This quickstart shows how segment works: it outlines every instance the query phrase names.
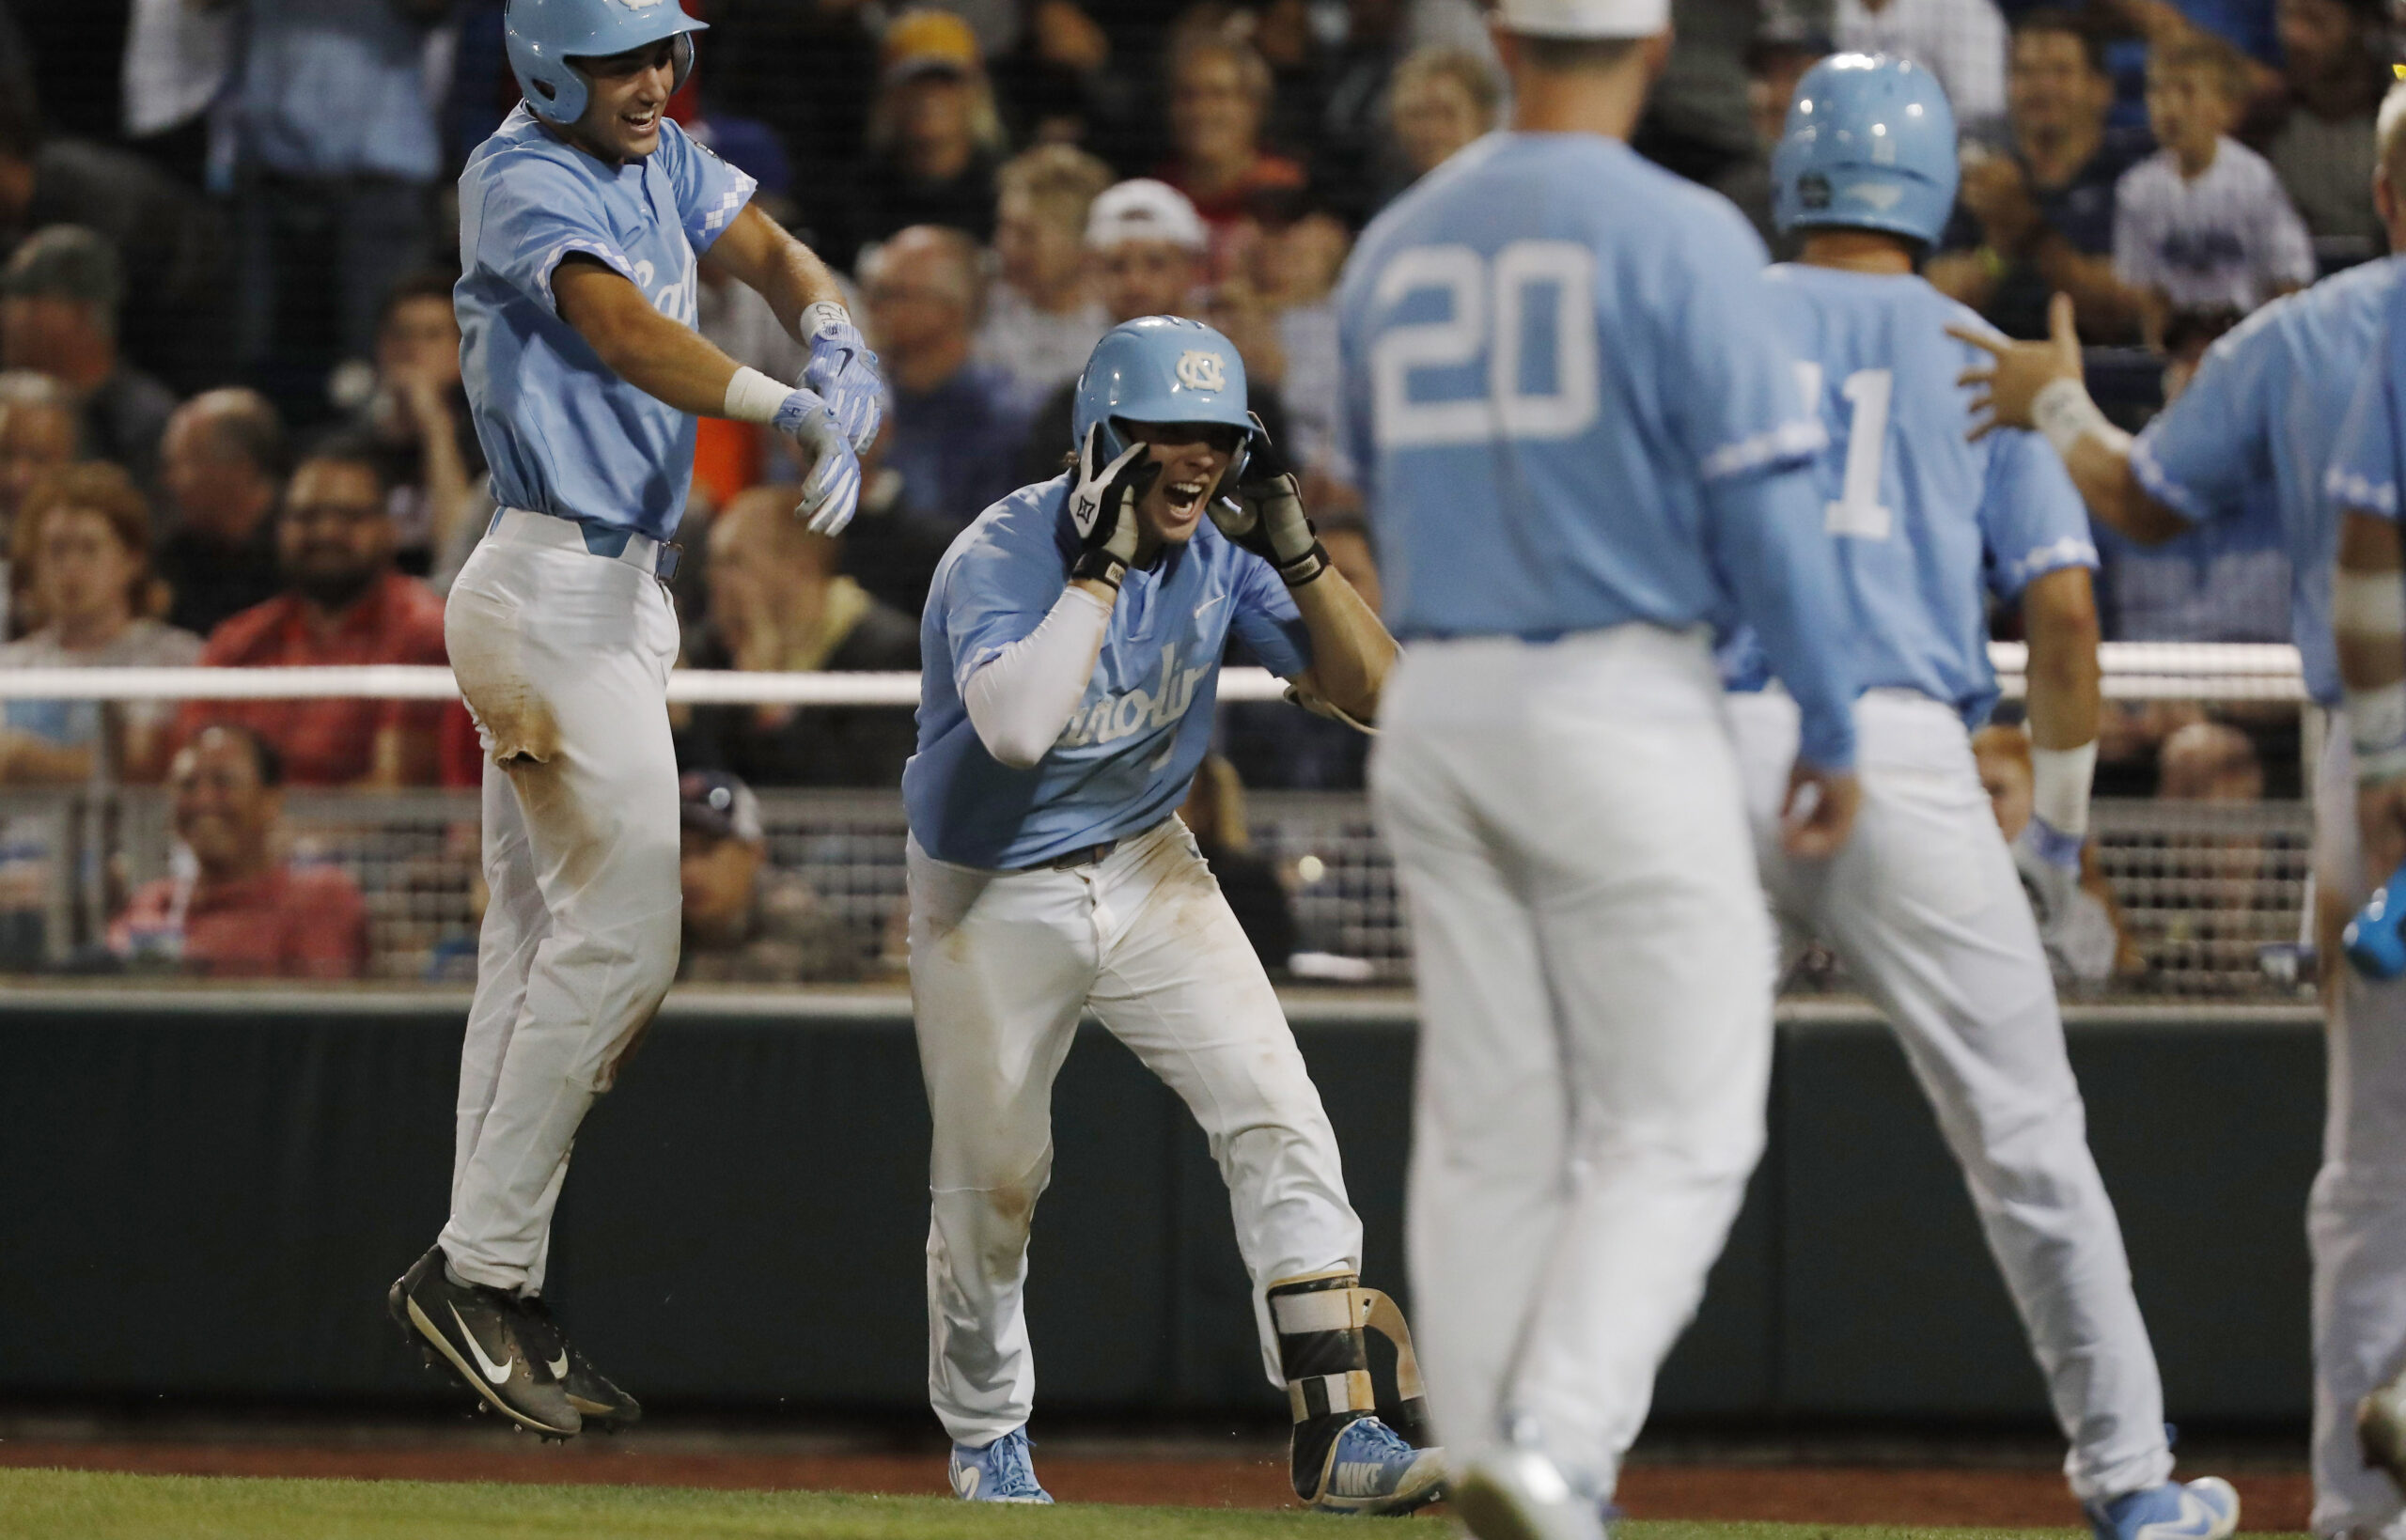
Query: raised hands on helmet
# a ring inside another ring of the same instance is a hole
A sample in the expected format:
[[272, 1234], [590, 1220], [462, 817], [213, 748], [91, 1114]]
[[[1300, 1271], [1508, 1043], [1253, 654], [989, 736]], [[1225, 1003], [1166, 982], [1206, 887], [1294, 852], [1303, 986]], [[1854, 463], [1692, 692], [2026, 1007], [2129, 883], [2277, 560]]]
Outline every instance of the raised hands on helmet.
[[1068, 502], [1071, 521], [1080, 542], [1080, 554], [1070, 569], [1071, 579], [1101, 582], [1117, 591], [1135, 558], [1140, 534], [1138, 505], [1161, 474], [1161, 464], [1151, 457], [1150, 446], [1139, 442], [1107, 462], [1102, 459], [1101, 425], [1091, 426], [1076, 458], [1076, 477]]
[[1290, 588], [1312, 582], [1329, 568], [1329, 559], [1304, 508], [1297, 477], [1270, 454], [1270, 439], [1258, 414], [1252, 414], [1255, 430], [1252, 455], [1245, 468], [1249, 474], [1231, 490], [1215, 497], [1207, 509], [1213, 523], [1230, 541], [1268, 561]]

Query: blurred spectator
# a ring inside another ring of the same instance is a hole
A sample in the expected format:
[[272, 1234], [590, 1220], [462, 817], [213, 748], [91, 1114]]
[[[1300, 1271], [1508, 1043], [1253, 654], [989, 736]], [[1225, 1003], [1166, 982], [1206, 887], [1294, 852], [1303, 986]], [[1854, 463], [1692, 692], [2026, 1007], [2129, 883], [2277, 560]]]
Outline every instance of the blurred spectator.
[[1836, 0], [1832, 20], [1835, 40], [1841, 51], [1888, 54], [1906, 58], [1932, 71], [1945, 90], [1959, 126], [1975, 133], [1992, 127], [2005, 115], [2008, 37], [2005, 21], [1992, 0]]
[[1271, 102], [1272, 82], [1269, 67], [1250, 45], [1223, 37], [1189, 35], [1178, 39], [1168, 62], [1168, 111], [1171, 154], [1154, 175], [1187, 196], [1210, 230], [1210, 275], [1216, 278], [1234, 271], [1247, 229], [1252, 196], [1262, 190], [1301, 188], [1306, 179], [1302, 164], [1264, 149], [1259, 139]]
[[[211, 666], [244, 667], [445, 663], [442, 602], [426, 584], [397, 570], [386, 459], [371, 442], [349, 437], [323, 443], [303, 457], [294, 469], [275, 527], [276, 552], [286, 592], [226, 620], [211, 634], [201, 661]], [[436, 778], [436, 731], [441, 703], [342, 697], [313, 700], [186, 704], [182, 721], [187, 733], [213, 719], [242, 722], [274, 745], [295, 785], [385, 786], [431, 784]]]
[[2073, 296], [2083, 336], [2093, 343], [2128, 339], [2137, 329], [2139, 297], [2117, 279], [2113, 264], [2116, 186], [2145, 151], [2143, 141], [2107, 129], [2115, 94], [2100, 35], [2068, 10], [2040, 9], [2023, 14], [2013, 29], [2008, 82], [2010, 143], [2004, 154], [1967, 140], [1959, 209], [1926, 272], [1929, 282], [2014, 337], [2045, 336], [2047, 301], [2057, 290]]
[[[86, 667], [189, 666], [200, 659], [201, 639], [152, 618], [156, 583], [149, 567], [151, 516], [147, 501], [123, 470], [102, 462], [65, 467], [38, 483], [26, 498], [12, 537], [12, 568], [22, 574], [39, 630], [0, 648], [0, 669]], [[102, 703], [67, 700], [12, 700], [0, 714], [0, 780], [12, 785], [86, 782], [104, 768], [117, 781], [155, 783], [164, 769], [175, 709], [164, 702]]]
[[186, 0], [133, 0], [122, 66], [125, 90], [121, 121], [124, 139], [139, 146], [145, 157], [193, 188], [202, 185], [207, 174], [210, 108], [219, 100], [234, 65], [239, 47], [242, 16], [237, 6], [191, 4]]
[[466, 524], [492, 510], [483, 486], [485, 463], [468, 414], [460, 362], [460, 333], [453, 305], [451, 274], [429, 270], [403, 279], [385, 299], [377, 322], [374, 391], [357, 413], [357, 426], [388, 450], [394, 476], [392, 510], [403, 567], [422, 576], [431, 568], [434, 553], [455, 545]]
[[[76, 459], [78, 426], [72, 399], [59, 382], [47, 375], [23, 370], [0, 371], [0, 548], [4, 546], [27, 493], [39, 479]], [[7, 632], [5, 599], [0, 599], [0, 633]]]
[[2099, 864], [2094, 836], [2084, 846], [2077, 875], [2046, 860], [2027, 835], [2033, 814], [2034, 776], [2028, 736], [2020, 726], [1992, 723], [1973, 734], [1972, 746], [1982, 786], [1989, 793], [1999, 830], [2009, 847], [2053, 972], [2059, 983], [2099, 983], [2116, 975], [2143, 972], [2146, 964]]
[[449, 17], [453, 0], [245, 0], [242, 62], [231, 102], [236, 134], [235, 210], [241, 267], [238, 358], [253, 380], [295, 422], [323, 416], [325, 375], [340, 360], [371, 356], [380, 305], [400, 278], [428, 260], [431, 193], [445, 165], [427, 73], [429, 30]]
[[1390, 87], [1395, 71], [1412, 53], [1431, 46], [1459, 46], [1492, 60], [1494, 53], [1478, 6], [1468, 0], [1345, 0], [1346, 26], [1341, 45], [1322, 66], [1314, 94], [1317, 103], [1310, 182], [1331, 200], [1350, 226], [1357, 227], [1412, 179], [1391, 129]]
[[1406, 58], [1397, 70], [1392, 83], [1389, 113], [1398, 150], [1412, 179], [1416, 179], [1496, 126], [1501, 109], [1502, 84], [1486, 56], [1460, 47], [1439, 46], [1421, 49]]
[[2260, 761], [2247, 734], [2227, 723], [2200, 721], [2180, 727], [2164, 739], [2160, 755], [2157, 799], [2179, 801], [2252, 802], [2262, 799], [2264, 779]]
[[682, 943], [676, 978], [680, 982], [787, 984], [851, 980], [859, 975], [862, 958], [842, 921], [800, 875], [771, 866], [758, 797], [741, 779], [722, 771], [689, 771], [680, 778]]
[[2376, 160], [2375, 117], [2392, 76], [2381, 53], [2386, 42], [2384, 7], [2376, 0], [2278, 0], [2274, 12], [2283, 60], [2283, 88], [2267, 118], [2251, 125], [2256, 141], [2308, 229], [2324, 265], [2377, 257], [2383, 250], [2383, 230], [2370, 193]]
[[965, 22], [948, 10], [913, 9], [898, 15], [886, 29], [882, 49], [882, 85], [867, 129], [867, 160], [856, 180], [851, 238], [825, 254], [852, 267], [861, 246], [920, 224], [950, 226], [985, 241], [993, 230], [996, 171], [1005, 152], [1005, 140], [975, 36]]
[[213, 977], [357, 978], [366, 972], [368, 946], [367, 908], [352, 879], [336, 866], [290, 864], [278, 856], [282, 773], [278, 754], [270, 742], [237, 723], [214, 723], [201, 728], [176, 756], [169, 776], [173, 826], [185, 869], [139, 888], [108, 929], [109, 950], [128, 962], [179, 964], [183, 971]]
[[1257, 232], [1241, 269], [1214, 288], [1204, 318], [1229, 336], [1245, 361], [1249, 388], [1257, 402], [1274, 394], [1283, 411], [1281, 451], [1298, 473], [1351, 478], [1337, 448], [1341, 391], [1334, 288], [1351, 245], [1344, 225], [1303, 193], [1273, 191], [1256, 197]]
[[2309, 238], [2272, 168], [2262, 158], [2226, 136], [2243, 99], [2244, 65], [2237, 52], [2217, 39], [2203, 36], [2153, 53], [2147, 67], [2149, 125], [2163, 148], [2125, 174], [2117, 186], [2114, 243], [2116, 276], [2142, 294], [2150, 342], [2158, 341], [2170, 310], [2231, 306], [2243, 315], [2275, 296], [2313, 282], [2318, 273]]
[[[919, 666], [918, 623], [913, 616], [878, 601], [851, 578], [838, 574], [838, 540], [812, 534], [791, 516], [798, 492], [790, 486], [764, 486], [742, 492], [713, 521], [709, 538], [710, 616], [689, 651], [689, 667], [764, 673], [914, 670]], [[896, 786], [916, 739], [909, 710], [872, 707], [705, 706], [695, 708], [680, 746], [680, 762], [693, 768], [728, 770], [761, 786]]]
[[1233, 764], [1219, 754], [1210, 754], [1200, 764], [1180, 813], [1242, 930], [1265, 968], [1282, 973], [1298, 949], [1298, 930], [1289, 897], [1273, 864], [1254, 852], [1245, 813], [1243, 786]]
[[205, 392], [175, 411], [163, 442], [160, 480], [170, 518], [159, 553], [159, 573], [170, 589], [169, 622], [204, 637], [229, 615], [269, 599], [280, 587], [272, 516], [281, 492], [286, 464], [285, 432], [280, 417], [265, 397], [245, 388]]
[[25, 104], [0, 101], [0, 249], [12, 248], [31, 231], [59, 225], [87, 227], [112, 246], [124, 272], [117, 331], [122, 350], [133, 363], [179, 389], [191, 389], [224, 377], [230, 334], [231, 246], [222, 217], [208, 202], [141, 157], [89, 140], [43, 136]]
[[863, 268], [867, 334], [880, 354], [890, 393], [893, 433], [885, 452], [886, 463], [900, 473], [917, 508], [958, 530], [1019, 485], [1013, 463], [1026, 435], [1028, 409], [1008, 375], [971, 357], [982, 295], [981, 254], [972, 239], [958, 230], [923, 225], [898, 232]]
[[83, 447], [88, 455], [123, 465], [147, 486], [155, 476], [159, 441], [177, 400], [164, 385], [126, 360], [117, 347], [117, 320], [124, 297], [123, 272], [116, 252], [102, 237], [78, 226], [57, 226], [39, 230], [18, 246], [0, 273], [0, 366], [40, 372], [59, 381], [79, 404]]
[[[702, 70], [711, 104], [768, 123], [783, 140], [814, 247], [832, 260], [843, 255], [828, 239], [841, 220], [831, 220], [820, 194], [843, 195], [856, 168], [877, 85], [878, 56], [871, 23], [881, 13], [863, 0], [711, 0]], [[798, 61], [807, 61], [808, 88], [797, 89]]]
[[1834, 50], [1825, 32], [1789, 16], [1770, 17], [1746, 47], [1744, 62], [1751, 140], [1749, 153], [1723, 171], [1711, 184], [1743, 211], [1776, 261], [1791, 259], [1801, 248], [1801, 241], [1778, 230], [1773, 220], [1770, 157], [1784, 133], [1787, 115], [1802, 75]]
[[883, 454], [895, 432], [890, 417], [869, 453], [863, 457], [863, 488], [858, 511], [841, 537], [842, 569], [881, 603], [914, 617], [922, 611], [935, 569], [959, 528], [916, 506], [914, 490], [898, 472], [884, 464]]
[[1092, 156], [1067, 145], [1043, 145], [1026, 151], [1001, 167], [994, 242], [999, 279], [990, 288], [974, 356], [1007, 374], [1031, 412], [1061, 385], [1074, 380], [1109, 322], [1087, 280], [1083, 237], [1092, 202], [1113, 180], [1109, 168]]

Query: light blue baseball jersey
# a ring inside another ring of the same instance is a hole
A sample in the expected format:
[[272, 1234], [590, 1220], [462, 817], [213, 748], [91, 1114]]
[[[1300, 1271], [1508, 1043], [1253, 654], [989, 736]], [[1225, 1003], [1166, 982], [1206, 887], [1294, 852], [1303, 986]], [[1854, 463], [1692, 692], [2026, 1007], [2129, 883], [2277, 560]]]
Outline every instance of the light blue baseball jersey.
[[694, 461], [696, 421], [617, 377], [557, 313], [552, 274], [570, 253], [586, 255], [632, 280], [663, 314], [690, 327], [696, 318], [697, 262], [749, 201], [757, 183], [664, 119], [658, 148], [642, 161], [614, 168], [558, 138], [522, 103], [473, 154], [459, 181], [463, 274], [455, 288], [464, 381], [477, 434], [489, 463], [496, 503], [664, 539], [673, 536], [683, 510]]
[[2131, 448], [2132, 473], [2149, 495], [2192, 521], [2234, 521], [2268, 498], [2275, 507], [2290, 567], [2290, 620], [2307, 690], [2318, 702], [2336, 706], [2341, 694], [2332, 628], [2330, 583], [2337, 539], [2336, 509], [2324, 490], [2360, 375], [2369, 365], [2379, 376], [2381, 330], [2406, 270], [2394, 257], [2354, 268], [2262, 307], [2212, 345], [2185, 391], [2148, 426]]
[[1265, 562], [1230, 543], [1206, 520], [1185, 546], [1168, 548], [1154, 569], [1129, 571], [1086, 692], [1053, 748], [1028, 770], [1008, 768], [989, 754], [968, 718], [961, 692], [975, 671], [1039, 626], [1065, 590], [1078, 546], [1065, 509], [1070, 481], [1067, 475], [1016, 491], [989, 508], [952, 542], [935, 573], [922, 618], [923, 671], [917, 752], [904, 768], [903, 792], [910, 829], [923, 849], [937, 859], [974, 867], [1016, 869], [1145, 830], [1176, 810], [1210, 744], [1221, 657], [1232, 633], [1273, 673], [1291, 678], [1310, 663], [1308, 635], [1286, 586]]
[[[1992, 332], [1976, 315], [1919, 279], [1784, 264], [1766, 272], [1763, 282], [1808, 397], [1816, 402], [1831, 439], [1816, 468], [1820, 505], [1837, 553], [1847, 643], [1863, 687], [1911, 690], [1953, 706], [1973, 724], [1984, 720], [1997, 693], [1987, 648], [1986, 590], [2009, 599], [2048, 570], [2098, 563], [2085, 506], [2053, 449], [2033, 433], [2007, 430], [1970, 443], [1973, 394], [1958, 378], [1987, 355], [1945, 334], [1949, 324]], [[1735, 689], [1761, 688], [1768, 672], [1749, 634], [1724, 647], [1725, 678]]]
[[[1824, 432], [1804, 404], [1759, 286], [1763, 246], [1729, 203], [1649, 164], [1621, 143], [1590, 134], [1492, 133], [1431, 173], [1370, 225], [1349, 262], [1338, 296], [1347, 448], [1369, 502], [1389, 627], [1401, 640], [1503, 634], [1539, 641], [1634, 622], [1678, 629], [1730, 625], [1752, 573], [1773, 572], [1800, 588], [1828, 582], [1827, 544], [1803, 515], [1802, 477], [1781, 513], [1724, 530], [1708, 487], [1808, 468]], [[1836, 651], [1815, 637], [1782, 664], [1812, 673], [1799, 698], [1850, 697], [1847, 686], [1819, 687]], [[1842, 763], [1851, 750], [1832, 742], [1824, 763]]]

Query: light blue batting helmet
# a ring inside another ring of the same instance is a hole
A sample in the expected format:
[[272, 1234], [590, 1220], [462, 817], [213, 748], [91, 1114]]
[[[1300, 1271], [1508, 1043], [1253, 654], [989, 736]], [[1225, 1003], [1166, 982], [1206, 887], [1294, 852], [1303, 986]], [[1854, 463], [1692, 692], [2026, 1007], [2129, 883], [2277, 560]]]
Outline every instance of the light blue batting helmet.
[[1960, 176], [1955, 119], [1943, 87], [1929, 71], [1909, 61], [1883, 54], [1838, 54], [1819, 63], [1801, 79], [1772, 162], [1773, 216], [1779, 229], [1837, 226], [1888, 231], [1933, 245], [1950, 217]]
[[1117, 427], [1118, 422], [1221, 424], [1240, 428], [1244, 436], [1222, 484], [1230, 487], [1239, 479], [1255, 446], [1256, 430], [1248, 413], [1247, 381], [1242, 358], [1233, 343], [1210, 325], [1180, 318], [1153, 315], [1113, 327], [1096, 345], [1078, 381], [1072, 414], [1073, 449], [1083, 449], [1089, 428], [1099, 423], [1105, 463], [1126, 450], [1130, 442]]
[[606, 57], [672, 38], [676, 39], [675, 83], [680, 87], [691, 70], [695, 53], [691, 34], [707, 28], [707, 24], [685, 14], [677, 0], [507, 0], [505, 14], [506, 50], [514, 76], [529, 107], [546, 120], [570, 125], [581, 118], [590, 99], [589, 82], [570, 59]]

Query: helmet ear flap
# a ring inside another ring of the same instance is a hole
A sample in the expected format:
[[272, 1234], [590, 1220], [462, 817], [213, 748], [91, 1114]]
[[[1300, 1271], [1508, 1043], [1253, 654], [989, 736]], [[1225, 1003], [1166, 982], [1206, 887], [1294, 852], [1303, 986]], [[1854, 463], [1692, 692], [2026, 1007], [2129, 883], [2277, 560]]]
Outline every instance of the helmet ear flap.
[[689, 78], [695, 64], [695, 51], [692, 33], [680, 32], [675, 35], [672, 45], [673, 60], [672, 91], [681, 89]]

